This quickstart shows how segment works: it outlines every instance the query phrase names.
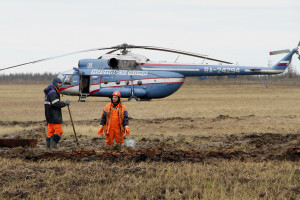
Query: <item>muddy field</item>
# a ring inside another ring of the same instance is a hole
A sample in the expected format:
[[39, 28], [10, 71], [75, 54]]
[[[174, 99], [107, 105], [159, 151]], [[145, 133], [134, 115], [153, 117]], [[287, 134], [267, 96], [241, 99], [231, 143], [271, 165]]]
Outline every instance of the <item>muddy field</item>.
[[77, 103], [77, 97], [63, 96], [62, 100], [70, 99], [73, 118], [80, 146], [76, 145], [72, 127], [67, 109], [63, 109], [63, 125], [64, 133], [57, 150], [45, 148], [46, 123], [44, 119], [42, 85], [28, 85], [0, 85], [0, 113], [0, 139], [37, 139], [37, 147], [18, 147], [12, 148], [0, 147], [0, 183], [0, 199], [300, 199], [300, 193], [300, 114], [300, 89], [295, 86], [275, 86], [266, 88], [262, 85], [187, 85], [168, 98], [146, 102], [129, 102], [123, 101], [129, 110], [131, 135], [128, 139], [133, 139], [137, 141], [135, 149], [123, 146], [119, 151], [115, 146], [107, 148], [104, 144], [105, 138], [96, 134], [102, 109], [109, 101], [104, 98], [91, 98], [85, 103]]
[[[0, 185], [1, 191], [0, 198], [7, 199], [291, 199], [295, 200], [300, 198], [300, 139], [297, 133], [282, 134], [274, 133], [248, 133], [221, 135], [180, 135], [174, 136], [154, 135], [146, 137], [142, 135], [136, 135], [129, 138], [137, 140], [135, 149], [123, 147], [120, 151], [114, 148], [105, 148], [104, 143], [105, 139], [100, 136], [90, 138], [84, 135], [79, 136], [80, 147], [76, 145], [74, 138], [70, 137], [62, 139], [57, 150], [50, 150], [45, 148], [45, 122], [2, 122], [0, 126], [30, 126], [34, 124], [39, 128], [8, 134], [1, 135], [4, 139], [35, 138], [38, 142], [35, 148], [28, 147], [0, 148]], [[165, 125], [165, 123], [180, 121], [191, 121], [191, 119], [170, 119], [165, 120], [159, 119], [144, 121], [142, 123]], [[99, 123], [95, 120], [81, 122], [86, 125], [95, 126]], [[216, 120], [228, 120], [227, 116], [219, 116]], [[134, 123], [142, 120], [130, 119]], [[65, 126], [71, 124], [65, 122]]]
[[[36, 148], [25, 148], [21, 147], [11, 148], [0, 148], [0, 156], [7, 158], [18, 158], [35, 161], [40, 160], [67, 159], [81, 161], [106, 160], [117, 162], [120, 161], [136, 162], [147, 161], [171, 161], [175, 162], [186, 161], [199, 162], [211, 159], [238, 159], [243, 160], [247, 159], [260, 160], [284, 160], [299, 161], [300, 157], [300, 136], [296, 133], [285, 134], [265, 133], [248, 133], [206, 136], [202, 135], [180, 135], [175, 136], [153, 135], [149, 137], [135, 136], [130, 136], [130, 139], [134, 139], [138, 142], [135, 148], [128, 148], [124, 145], [121, 150], [117, 150], [115, 146], [107, 148], [104, 144], [105, 138], [101, 136], [90, 138], [82, 138], [82, 135], [79, 136], [79, 147], [76, 143], [74, 139], [62, 139], [57, 150], [49, 150], [45, 148], [44, 134], [45, 130], [45, 122], [16, 122], [18, 121], [6, 122], [1, 121], [0, 126], [13, 126], [18, 125], [26, 127], [34, 124], [39, 126], [39, 128], [21, 132], [3, 135], [1, 138], [6, 139], [17, 139], [21, 138], [34, 139], [38, 139], [38, 144]], [[167, 119], [141, 120], [130, 119], [132, 123], [155, 124], [163, 125], [170, 122], [177, 123], [176, 120], [194, 122], [198, 119], [190, 119], [171, 118]], [[82, 121], [79, 123], [91, 126], [97, 126], [97, 120], [93, 121]], [[215, 120], [225, 120], [230, 117], [220, 115]], [[64, 124], [70, 126], [70, 122]]]
[[[130, 117], [130, 124], [132, 135], [129, 139], [135, 139], [137, 144], [135, 149], [122, 148], [121, 152], [117, 152], [114, 148], [104, 148], [105, 139], [97, 134], [102, 107], [109, 101], [105, 98], [89, 98], [87, 103], [78, 103], [75, 97], [66, 96], [61, 98], [70, 98], [72, 103], [70, 107], [73, 113], [74, 122], [80, 145], [76, 147], [73, 130], [69, 118], [69, 113], [63, 108], [64, 124], [63, 122], [64, 134], [58, 148], [55, 152], [45, 149], [45, 138], [47, 124], [44, 120], [43, 112], [42, 95], [39, 91], [45, 85], [17, 85], [19, 89], [33, 94], [24, 99], [26, 106], [17, 99], [13, 101], [9, 101], [11, 94], [3, 89], [11, 90], [17, 86], [13, 85], [3, 85], [1, 97], [2, 104], [7, 106], [1, 107], [0, 128], [0, 138], [20, 138], [35, 139], [39, 142], [35, 149], [13, 148], [0, 148], [0, 156], [24, 158], [32, 160], [54, 159], [97, 160], [107, 160], [116, 161], [120, 160], [137, 161], [202, 161], [206, 159], [245, 159], [264, 160], [273, 159], [298, 161], [300, 145], [300, 115], [300, 106], [298, 102], [299, 95], [298, 87], [288, 86], [274, 86], [266, 89], [263, 85], [226, 85], [222, 86], [218, 85], [187, 85], [170, 97], [160, 100], [155, 100], [148, 102], [127, 102], [123, 100], [129, 111]], [[15, 120], [4, 120], [17, 113]], [[12, 107], [11, 111], [6, 109]], [[22, 116], [22, 120], [17, 119]], [[25, 120], [29, 118], [34, 120]]]

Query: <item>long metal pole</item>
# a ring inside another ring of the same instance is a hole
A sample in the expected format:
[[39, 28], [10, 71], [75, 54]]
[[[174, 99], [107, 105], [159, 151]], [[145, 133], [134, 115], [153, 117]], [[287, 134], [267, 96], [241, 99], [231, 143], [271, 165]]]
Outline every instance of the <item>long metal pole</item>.
[[79, 144], [76, 133], [72, 118], [70, 110], [69, 105], [67, 105], [70, 117], [73, 129], [76, 141], [77, 146], [79, 146]]

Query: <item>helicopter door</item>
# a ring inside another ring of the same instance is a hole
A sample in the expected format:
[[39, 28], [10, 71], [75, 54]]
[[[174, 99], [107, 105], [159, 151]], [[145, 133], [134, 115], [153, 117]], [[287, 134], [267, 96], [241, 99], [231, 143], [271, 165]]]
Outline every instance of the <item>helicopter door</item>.
[[80, 78], [80, 92], [84, 94], [89, 94], [90, 82], [90, 76], [82, 75]]
[[95, 76], [90, 76], [90, 82], [89, 91], [91, 95], [94, 94], [94, 93], [99, 91], [100, 89], [101, 76], [97, 76], [93, 75]]

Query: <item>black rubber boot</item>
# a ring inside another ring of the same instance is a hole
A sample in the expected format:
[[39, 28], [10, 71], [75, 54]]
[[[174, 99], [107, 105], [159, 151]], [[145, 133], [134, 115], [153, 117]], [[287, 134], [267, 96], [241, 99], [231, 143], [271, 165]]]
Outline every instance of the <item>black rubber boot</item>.
[[50, 148], [57, 149], [57, 142], [55, 141], [54, 140], [52, 136], [50, 139]]
[[61, 138], [62, 137], [56, 134], [54, 134], [51, 138], [50, 147], [56, 149], [57, 148], [57, 144], [60, 140]]
[[52, 138], [48, 137], [46, 139], [46, 148], [48, 148], [49, 150], [50, 146], [50, 139]]

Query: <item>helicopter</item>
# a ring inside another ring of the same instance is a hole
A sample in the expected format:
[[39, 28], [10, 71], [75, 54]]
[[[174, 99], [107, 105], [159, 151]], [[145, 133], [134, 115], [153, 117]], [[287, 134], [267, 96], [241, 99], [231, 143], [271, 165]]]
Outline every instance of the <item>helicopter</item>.
[[[288, 49], [270, 52], [270, 55], [287, 53], [288, 54], [272, 67], [257, 67], [232, 65], [233, 63], [226, 61], [209, 57], [205, 55], [184, 51], [166, 48], [151, 46], [142, 46], [130, 45], [125, 43], [120, 45], [102, 48], [97, 48], [74, 52], [58, 56], [46, 58], [13, 66], [0, 69], [0, 71], [24, 65], [31, 64], [74, 54], [93, 51], [106, 50], [110, 51], [96, 59], [83, 59], [79, 60], [78, 65], [71, 70], [62, 73], [57, 76], [62, 80], [62, 85], [60, 89], [60, 94], [68, 95], [79, 96], [79, 102], [85, 102], [88, 96], [111, 97], [114, 91], [119, 91], [124, 98], [128, 98], [128, 101], [148, 100], [167, 97], [177, 91], [183, 84], [186, 77], [193, 76], [229, 76], [234, 77], [238, 75], [270, 75], [283, 73], [291, 62], [292, 58], [295, 53], [299, 55], [298, 49], [300, 45], [300, 41], [295, 49], [290, 50]], [[142, 55], [132, 54], [128, 49], [141, 49], [162, 51], [186, 55], [222, 63], [218, 65], [196, 64], [186, 64], [159, 62], [154, 62]], [[111, 54], [119, 50], [121, 54]]]

